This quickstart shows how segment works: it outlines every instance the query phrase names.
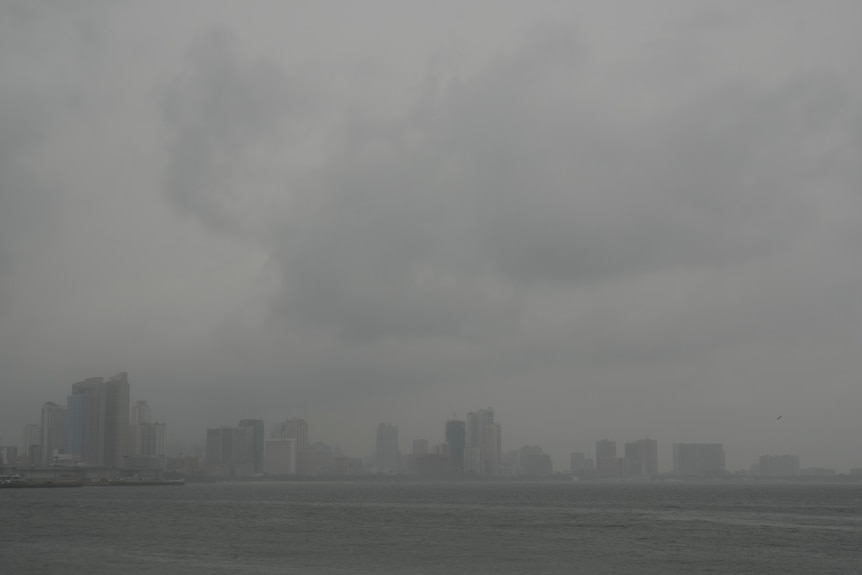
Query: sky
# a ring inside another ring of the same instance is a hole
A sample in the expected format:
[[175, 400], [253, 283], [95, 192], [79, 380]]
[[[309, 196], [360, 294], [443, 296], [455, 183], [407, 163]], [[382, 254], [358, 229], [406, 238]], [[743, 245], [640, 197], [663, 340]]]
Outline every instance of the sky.
[[22, 425], [38, 421], [43, 401], [64, 402], [76, 380], [128, 371], [133, 402], [143, 398], [168, 426], [169, 450], [203, 444], [206, 428], [258, 416], [269, 426], [290, 416], [308, 419], [310, 435], [360, 457], [373, 451], [374, 429], [381, 420], [399, 425], [402, 452], [418, 437], [442, 443], [445, 419], [492, 406], [507, 450], [538, 443], [565, 470], [570, 451], [593, 451], [596, 439], [658, 439], [661, 468], [670, 468], [672, 442], [723, 442], [730, 469], [747, 468], [762, 454], [799, 453], [802, 467], [862, 468], [862, 34], [862, 4], [853, 0], [657, 1], [248, 1], [48, 2], [1, 0], [0, 5], [0, 443], [20, 444]]

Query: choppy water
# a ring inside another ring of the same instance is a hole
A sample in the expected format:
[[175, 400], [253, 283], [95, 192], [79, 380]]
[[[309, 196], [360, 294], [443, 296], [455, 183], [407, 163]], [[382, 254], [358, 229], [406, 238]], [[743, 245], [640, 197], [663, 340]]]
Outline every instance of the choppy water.
[[0, 572], [12, 574], [88, 574], [399, 573], [412, 574], [604, 573], [623, 574], [666, 573], [862, 573], [862, 485], [638, 485], [401, 483], [265, 483], [247, 484], [188, 485], [183, 487], [97, 487], [78, 489], [0, 490]]

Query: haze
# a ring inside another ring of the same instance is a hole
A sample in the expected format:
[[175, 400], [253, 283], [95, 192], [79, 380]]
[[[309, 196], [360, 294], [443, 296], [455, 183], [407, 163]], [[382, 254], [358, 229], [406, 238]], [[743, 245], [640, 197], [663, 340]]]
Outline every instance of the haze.
[[0, 11], [0, 443], [17, 444], [23, 424], [38, 421], [42, 401], [64, 401], [75, 381], [127, 370], [134, 400], [146, 399], [176, 445], [202, 444], [205, 428], [259, 416], [269, 425], [292, 415], [308, 420], [311, 439], [334, 443], [358, 457], [371, 451], [378, 422], [399, 424], [403, 451], [414, 437], [441, 441], [446, 418], [490, 405], [502, 425], [504, 450], [539, 443], [565, 469], [569, 451], [589, 451], [597, 439], [658, 439], [662, 469], [668, 469], [673, 441], [724, 442], [730, 468], [746, 468], [761, 454], [798, 453], [804, 466], [862, 467], [862, 353], [862, 34], [862, 4], [854, 1], [452, 2], [39, 2], [6, 0]]

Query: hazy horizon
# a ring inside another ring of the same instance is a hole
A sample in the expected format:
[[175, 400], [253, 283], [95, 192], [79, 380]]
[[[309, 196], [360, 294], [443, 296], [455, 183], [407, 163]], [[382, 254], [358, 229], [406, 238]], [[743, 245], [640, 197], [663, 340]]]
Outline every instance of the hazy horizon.
[[563, 470], [572, 451], [592, 452], [596, 439], [657, 439], [661, 469], [668, 470], [673, 442], [722, 442], [730, 469], [748, 468], [760, 454], [799, 454], [803, 467], [862, 468], [862, 260], [862, 70], [861, 3], [846, 1], [491, 2], [281, 2], [271, 1], [0, 2], [0, 443], [18, 445], [24, 423], [37, 423], [43, 401], [63, 402], [76, 381], [128, 371], [132, 402], [145, 398], [174, 443], [202, 442], [206, 428], [260, 417], [268, 426], [292, 416], [308, 420], [310, 440], [337, 444], [354, 456], [370, 453], [379, 421], [399, 425], [402, 452], [414, 438], [442, 442], [445, 419], [490, 406], [501, 423], [504, 450], [539, 444]]

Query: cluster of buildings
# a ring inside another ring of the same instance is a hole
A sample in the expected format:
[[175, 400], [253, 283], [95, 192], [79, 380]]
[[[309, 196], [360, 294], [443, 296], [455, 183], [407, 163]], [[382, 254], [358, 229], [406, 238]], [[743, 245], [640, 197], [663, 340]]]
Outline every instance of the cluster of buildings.
[[238, 477], [261, 473], [272, 476], [357, 475], [364, 473], [376, 473], [392, 475], [408, 473], [436, 477], [448, 477], [464, 474], [487, 476], [501, 475], [505, 467], [500, 447], [501, 427], [495, 420], [493, 410], [486, 409], [469, 413], [465, 420], [452, 419], [446, 422], [443, 443], [433, 445], [426, 439], [413, 440], [410, 454], [401, 454], [398, 426], [381, 422], [376, 429], [374, 454], [368, 458], [348, 457], [337, 447], [320, 442], [310, 443], [308, 422], [300, 418], [290, 418], [276, 424], [266, 438], [264, 422], [258, 419], [241, 420], [236, 426], [221, 426], [207, 430], [204, 467], [206, 475], [212, 477]]
[[[617, 442], [605, 438], [595, 443], [595, 460], [589, 458], [582, 452], [571, 453], [570, 470], [572, 475], [580, 477], [616, 478], [654, 478], [659, 475], [658, 458], [658, 442], [649, 438], [625, 442], [622, 456], [617, 454]], [[695, 443], [674, 443], [673, 448], [673, 475], [690, 477], [717, 476], [725, 473], [725, 452], [722, 444], [716, 443], [705, 444]]]
[[[154, 421], [147, 401], [138, 401], [131, 407], [129, 378], [125, 372], [107, 378], [93, 377], [73, 384], [64, 404], [49, 402], [43, 403], [40, 422], [24, 425], [20, 451], [18, 446], [0, 446], [0, 465], [34, 468], [73, 467], [77, 468], [172, 471], [189, 477], [210, 478], [231, 478], [261, 476], [351, 476], [363, 474], [416, 475], [427, 477], [540, 477], [554, 474], [553, 459], [536, 445], [506, 451], [502, 450], [502, 429], [491, 408], [469, 412], [464, 419], [448, 419], [442, 432], [442, 442], [433, 444], [426, 439], [413, 439], [410, 453], [401, 453], [398, 426], [383, 422], [376, 427], [374, 453], [364, 458], [347, 456], [336, 446], [309, 440], [309, 422], [296, 416], [277, 423], [267, 431], [263, 419], [241, 419], [236, 426], [224, 426], [207, 429], [205, 448], [193, 457], [166, 457], [166, 423]], [[659, 477], [658, 442], [649, 438], [625, 442], [620, 452], [616, 442], [605, 438], [595, 443], [594, 459], [583, 452], [571, 452], [569, 472], [575, 477], [593, 479], [649, 479]], [[729, 475], [722, 443], [673, 443], [673, 476], [685, 478], [721, 477]], [[798, 455], [762, 455], [744, 475], [762, 478], [824, 477], [837, 476], [835, 469], [801, 468]], [[853, 469], [850, 475], [862, 477], [862, 469]]]
[[73, 466], [108, 467], [157, 467], [166, 457], [165, 443], [166, 427], [164, 423], [152, 421], [150, 408], [145, 401], [139, 401], [130, 409], [128, 373], [123, 372], [108, 378], [94, 377], [73, 384], [65, 403], [46, 402], [42, 405], [40, 422], [24, 425], [21, 451], [16, 447], [3, 447], [1, 463], [7, 465], [17, 464], [32, 467]]

